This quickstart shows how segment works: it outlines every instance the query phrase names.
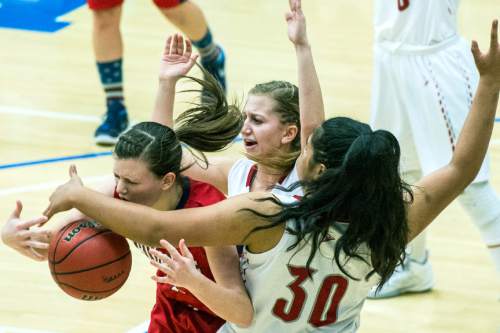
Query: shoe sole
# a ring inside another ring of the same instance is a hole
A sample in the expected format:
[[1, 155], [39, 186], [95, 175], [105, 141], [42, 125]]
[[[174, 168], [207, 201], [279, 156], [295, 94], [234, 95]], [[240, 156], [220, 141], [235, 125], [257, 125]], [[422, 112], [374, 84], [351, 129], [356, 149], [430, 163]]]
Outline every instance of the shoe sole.
[[110, 147], [108, 146], [113, 146], [117, 143], [118, 139], [119, 138], [114, 138], [110, 136], [106, 135], [99, 135], [94, 138], [96, 144], [100, 146], [105, 146]]
[[381, 295], [383, 294], [368, 295], [368, 299], [374, 300], [391, 298], [401, 296], [407, 294], [415, 294], [426, 293], [432, 291], [433, 287], [429, 287], [429, 288], [421, 290], [405, 290], [403, 289], [395, 290], [392, 292], [388, 293]]

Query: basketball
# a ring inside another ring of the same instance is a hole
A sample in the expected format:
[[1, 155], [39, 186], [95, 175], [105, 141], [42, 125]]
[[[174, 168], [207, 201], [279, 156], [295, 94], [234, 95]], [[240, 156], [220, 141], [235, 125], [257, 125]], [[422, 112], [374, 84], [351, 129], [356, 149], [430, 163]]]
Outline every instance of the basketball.
[[51, 239], [48, 255], [48, 263], [52, 277], [61, 289], [69, 295], [81, 300], [91, 301], [103, 299], [111, 295], [121, 288], [128, 278], [131, 268], [131, 255], [129, 245], [125, 238], [107, 229], [103, 228], [96, 222], [88, 220], [78, 220], [64, 227]]

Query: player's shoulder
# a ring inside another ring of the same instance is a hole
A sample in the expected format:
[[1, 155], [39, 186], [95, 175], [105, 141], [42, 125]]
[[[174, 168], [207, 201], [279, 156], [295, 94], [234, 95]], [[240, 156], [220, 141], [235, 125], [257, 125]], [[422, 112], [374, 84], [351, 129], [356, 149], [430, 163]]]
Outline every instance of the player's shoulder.
[[198, 207], [210, 205], [225, 199], [225, 195], [214, 186], [210, 184], [190, 178], [188, 178], [190, 185], [188, 202], [186, 204], [185, 208], [194, 207]]

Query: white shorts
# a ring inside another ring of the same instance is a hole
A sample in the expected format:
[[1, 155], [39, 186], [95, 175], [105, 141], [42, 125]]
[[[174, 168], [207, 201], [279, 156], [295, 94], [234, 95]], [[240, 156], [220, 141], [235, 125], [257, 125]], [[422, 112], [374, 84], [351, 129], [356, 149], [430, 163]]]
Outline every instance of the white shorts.
[[[413, 52], [390, 52], [379, 45], [375, 45], [375, 61], [372, 94], [371, 126], [375, 129], [386, 129], [393, 133], [399, 141], [401, 148], [401, 172], [420, 170], [424, 176], [449, 163], [461, 129], [470, 109], [479, 78], [468, 43], [460, 37], [455, 42], [440, 50]], [[488, 158], [487, 156], [474, 182], [485, 181], [489, 176]]]

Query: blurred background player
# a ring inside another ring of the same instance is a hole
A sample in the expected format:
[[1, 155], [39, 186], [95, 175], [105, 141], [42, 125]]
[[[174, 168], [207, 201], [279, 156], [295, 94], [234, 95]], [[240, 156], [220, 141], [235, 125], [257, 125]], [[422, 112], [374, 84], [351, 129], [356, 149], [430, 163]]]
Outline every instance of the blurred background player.
[[[374, 128], [390, 130], [398, 139], [402, 150], [401, 172], [408, 183], [413, 184], [421, 177], [447, 164], [450, 160], [466, 117], [470, 109], [479, 78], [469, 45], [457, 32], [457, 13], [460, 0], [401, 0], [397, 1], [377, 0], [374, 7], [375, 53], [371, 123]], [[495, 263], [496, 267], [500, 273], [500, 201], [489, 181], [488, 163], [486, 159], [476, 179], [459, 197], [459, 201], [477, 227]], [[394, 297], [407, 292], [423, 292], [432, 289], [434, 284], [433, 273], [426, 247], [426, 237], [424, 232], [409, 245], [405, 264], [397, 269], [391, 278], [378, 293], [372, 291], [370, 298]]]
[[[102, 123], [95, 131], [95, 142], [100, 145], [112, 145], [116, 143], [118, 135], [128, 127], [128, 116], [123, 93], [123, 72], [122, 68], [123, 56], [123, 42], [120, 27], [123, 0], [88, 0], [88, 6], [92, 10], [93, 22], [93, 46], [100, 80], [106, 96], [106, 111]], [[224, 66], [225, 62], [225, 55], [221, 47], [214, 43], [210, 29], [201, 9], [190, 0], [154, 0], [155, 5], [160, 9], [161, 13], [190, 39], [199, 52], [202, 66], [218, 80], [224, 90], [226, 86]]]

